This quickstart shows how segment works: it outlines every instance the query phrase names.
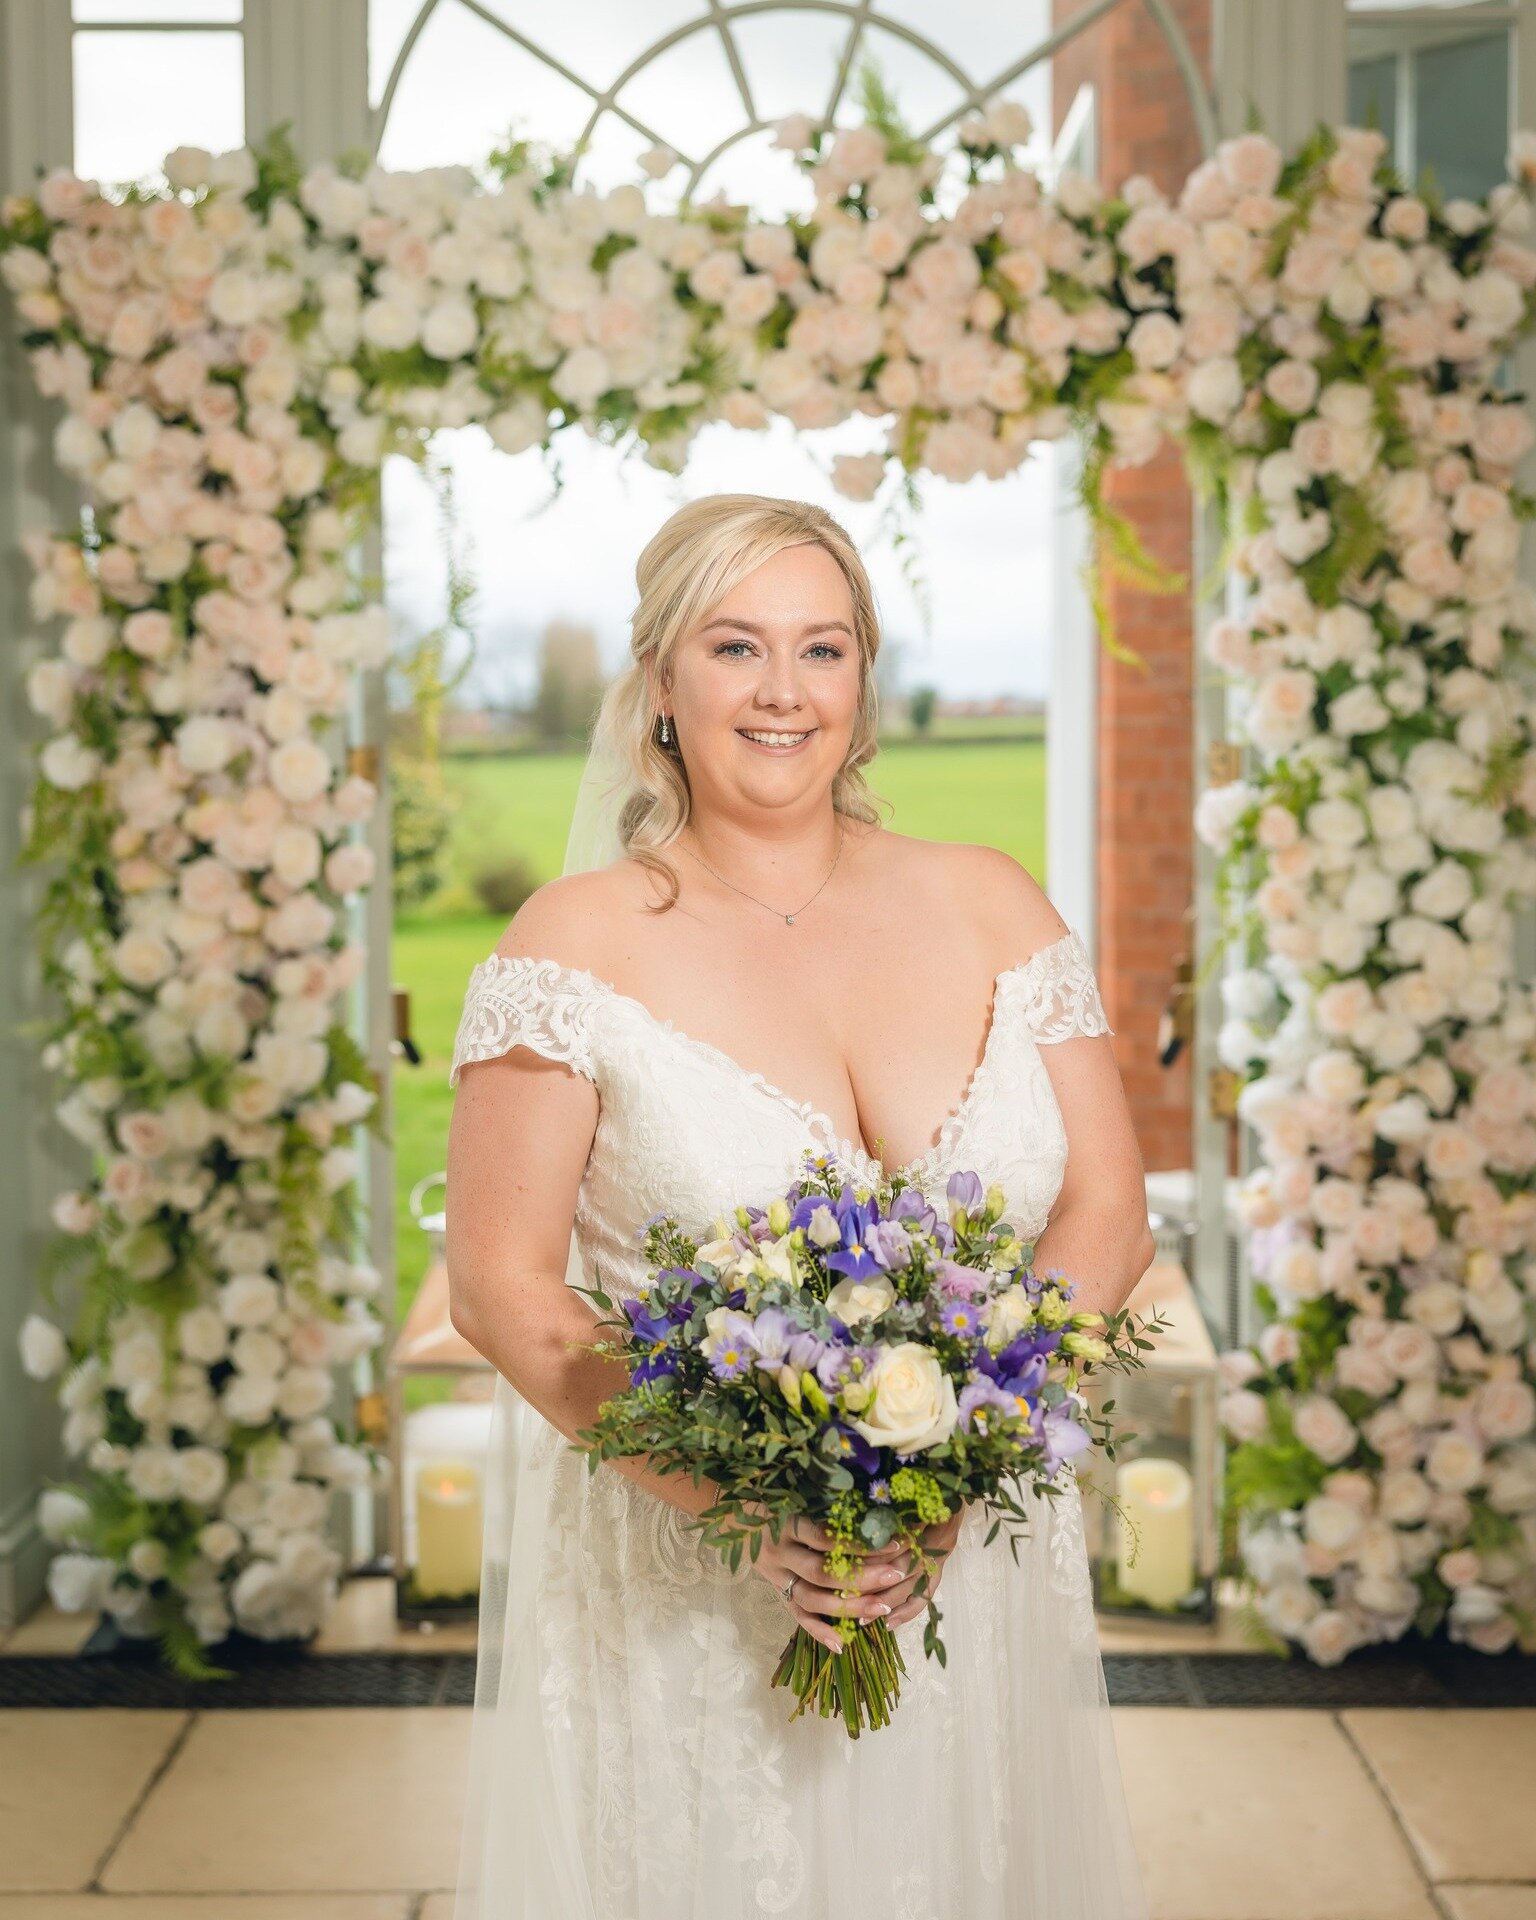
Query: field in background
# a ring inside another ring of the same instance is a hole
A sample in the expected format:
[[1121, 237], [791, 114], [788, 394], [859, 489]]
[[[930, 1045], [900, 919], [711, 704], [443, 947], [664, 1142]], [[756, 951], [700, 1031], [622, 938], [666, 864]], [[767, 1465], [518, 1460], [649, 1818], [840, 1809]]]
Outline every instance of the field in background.
[[[460, 799], [449, 863], [450, 882], [428, 908], [397, 919], [393, 957], [393, 983], [410, 991], [413, 1035], [423, 1057], [418, 1067], [396, 1060], [394, 1074], [399, 1312], [405, 1312], [425, 1269], [428, 1244], [410, 1216], [406, 1197], [417, 1178], [443, 1167], [453, 1094], [445, 1081], [469, 970], [498, 942], [506, 919], [485, 914], [472, 893], [471, 876], [482, 864], [520, 852], [527, 856], [540, 883], [559, 874], [583, 754], [524, 753], [495, 759], [457, 758], [445, 762], [445, 777]], [[1005, 849], [1045, 885], [1045, 743], [1034, 730], [1009, 742], [886, 745], [869, 770], [871, 786], [895, 806], [888, 823], [892, 830], [930, 839], [987, 843]], [[442, 1205], [441, 1187], [428, 1196], [429, 1209]], [[953, 724], [1000, 729], [996, 722]]]

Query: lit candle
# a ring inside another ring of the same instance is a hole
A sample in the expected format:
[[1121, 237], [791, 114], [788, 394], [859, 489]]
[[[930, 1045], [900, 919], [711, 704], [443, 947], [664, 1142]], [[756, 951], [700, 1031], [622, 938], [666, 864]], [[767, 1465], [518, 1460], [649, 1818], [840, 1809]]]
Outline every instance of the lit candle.
[[[1119, 1507], [1116, 1516], [1119, 1587], [1154, 1606], [1173, 1606], [1194, 1586], [1193, 1493], [1191, 1476], [1181, 1464], [1168, 1458], [1140, 1457], [1117, 1468], [1115, 1486]], [[1134, 1565], [1131, 1559], [1133, 1544], [1130, 1523], [1136, 1528]]]
[[453, 1461], [434, 1461], [420, 1466], [415, 1477], [416, 1535], [415, 1585], [423, 1595], [455, 1596], [479, 1591], [482, 1545], [482, 1503], [479, 1471], [470, 1463]]

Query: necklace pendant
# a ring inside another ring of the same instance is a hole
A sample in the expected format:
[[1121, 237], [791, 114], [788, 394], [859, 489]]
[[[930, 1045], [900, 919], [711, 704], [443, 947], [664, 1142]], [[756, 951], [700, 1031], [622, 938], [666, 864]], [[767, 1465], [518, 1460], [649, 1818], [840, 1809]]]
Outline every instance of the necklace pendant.
[[792, 914], [786, 914], [786, 925], [793, 925], [795, 916]]

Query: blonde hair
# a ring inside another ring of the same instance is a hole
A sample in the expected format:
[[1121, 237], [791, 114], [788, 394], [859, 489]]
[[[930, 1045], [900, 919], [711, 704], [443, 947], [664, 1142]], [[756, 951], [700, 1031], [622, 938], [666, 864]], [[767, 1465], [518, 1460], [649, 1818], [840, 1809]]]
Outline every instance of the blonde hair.
[[872, 588], [859, 552], [837, 519], [815, 504], [752, 494], [713, 494], [687, 504], [670, 516], [643, 549], [635, 568], [639, 600], [631, 620], [630, 661], [606, 689], [592, 728], [593, 749], [606, 749], [629, 774], [617, 828], [623, 852], [660, 877], [667, 894], [657, 911], [670, 910], [680, 894], [676, 869], [662, 855], [692, 817], [692, 794], [674, 735], [663, 745], [645, 664], [650, 660], [659, 684], [665, 687], [673, 649], [741, 581], [775, 553], [801, 544], [818, 544], [839, 564], [850, 589], [860, 680], [859, 705], [846, 758], [833, 780], [832, 799], [835, 812], [874, 826], [881, 818], [862, 771], [878, 749], [878, 717], [874, 665], [881, 641]]

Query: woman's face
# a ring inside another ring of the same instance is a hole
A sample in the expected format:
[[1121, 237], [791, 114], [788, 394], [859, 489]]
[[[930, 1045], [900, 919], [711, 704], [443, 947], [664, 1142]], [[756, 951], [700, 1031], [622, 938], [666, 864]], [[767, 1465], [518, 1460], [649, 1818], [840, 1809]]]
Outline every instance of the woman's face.
[[760, 565], [677, 642], [671, 660], [671, 683], [658, 704], [669, 717], [696, 802], [734, 811], [742, 805], [780, 807], [827, 794], [848, 752], [859, 703], [860, 675], [851, 591], [841, 568], [823, 546], [807, 542], [779, 552]]

